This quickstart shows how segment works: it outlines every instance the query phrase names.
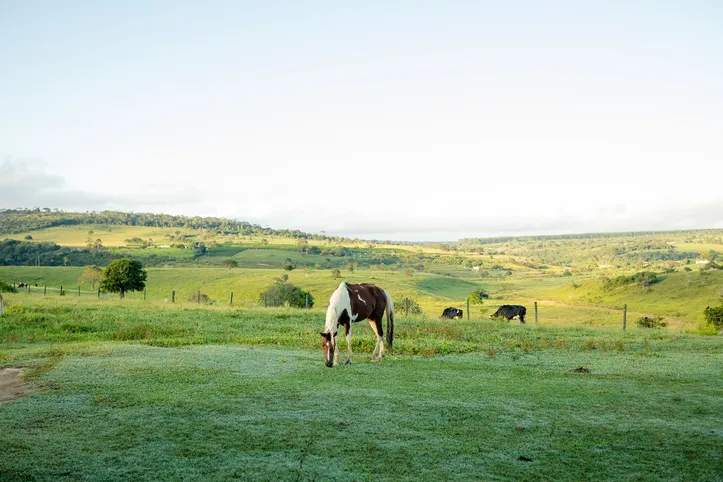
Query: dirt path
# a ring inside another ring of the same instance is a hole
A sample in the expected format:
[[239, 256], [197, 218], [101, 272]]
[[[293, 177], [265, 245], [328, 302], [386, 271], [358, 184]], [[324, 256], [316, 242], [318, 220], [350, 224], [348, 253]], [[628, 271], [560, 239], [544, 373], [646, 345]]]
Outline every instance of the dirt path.
[[22, 377], [27, 368], [0, 368], [0, 404], [7, 403], [39, 391], [41, 389], [32, 387], [23, 381]]

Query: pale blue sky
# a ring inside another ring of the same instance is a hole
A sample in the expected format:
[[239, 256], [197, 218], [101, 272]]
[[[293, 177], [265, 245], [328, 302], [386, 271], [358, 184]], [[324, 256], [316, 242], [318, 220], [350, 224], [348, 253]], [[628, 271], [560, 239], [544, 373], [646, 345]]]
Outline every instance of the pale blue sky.
[[719, 189], [723, 170], [723, 1], [343, 2], [0, 1], [0, 207], [54, 207], [84, 211], [108, 209], [227, 216], [275, 227], [370, 238], [452, 240], [467, 236], [619, 230], [723, 227], [723, 190]]

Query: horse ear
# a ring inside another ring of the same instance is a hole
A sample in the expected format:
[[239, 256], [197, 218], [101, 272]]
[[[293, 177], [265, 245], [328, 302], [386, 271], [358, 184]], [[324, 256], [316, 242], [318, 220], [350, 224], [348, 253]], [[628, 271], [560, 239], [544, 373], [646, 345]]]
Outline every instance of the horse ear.
[[331, 334], [329, 333], [320, 332], [320, 335], [328, 340], [332, 339], [331, 338]]

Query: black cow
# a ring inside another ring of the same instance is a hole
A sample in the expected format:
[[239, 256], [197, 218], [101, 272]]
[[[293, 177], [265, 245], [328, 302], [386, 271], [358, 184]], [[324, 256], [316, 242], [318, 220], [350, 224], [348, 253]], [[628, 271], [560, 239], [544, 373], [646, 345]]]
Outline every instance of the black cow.
[[447, 307], [449, 308], [445, 308], [441, 317], [444, 318], [454, 319], [459, 318], [461, 319], [463, 316], [463, 310], [451, 307]]
[[19, 282], [17, 286], [19, 288], [23, 288], [29, 286], [25, 283], [21, 282]]
[[509, 321], [515, 317], [519, 317], [521, 323], [524, 324], [525, 322], [526, 307], [519, 305], [502, 305], [495, 313], [490, 316], [490, 318], [494, 318], [501, 317], [505, 318]]

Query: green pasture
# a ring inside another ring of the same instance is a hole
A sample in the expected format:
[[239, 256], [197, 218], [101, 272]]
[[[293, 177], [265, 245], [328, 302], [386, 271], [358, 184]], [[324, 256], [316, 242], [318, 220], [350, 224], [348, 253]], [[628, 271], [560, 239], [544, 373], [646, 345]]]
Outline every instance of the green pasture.
[[677, 250], [685, 252], [696, 252], [702, 254], [708, 254], [711, 250], [723, 253], [723, 244], [699, 243], [673, 243], [673, 245]]
[[354, 364], [329, 369], [322, 365], [317, 312], [292, 309], [253, 309], [130, 302], [67, 297], [41, 298], [9, 293], [6, 297], [6, 315], [0, 319], [0, 367], [27, 367], [26, 381], [42, 391], [0, 406], [0, 480], [397, 480], [720, 480], [723, 434], [719, 420], [723, 405], [723, 347], [718, 337], [702, 337], [661, 330], [566, 328], [459, 320], [455, 321], [398, 317], [393, 351], [380, 364], [369, 363], [373, 342], [370, 328], [361, 322], [354, 330]]
[[[540, 323], [551, 326], [621, 327], [623, 305], [628, 304], [628, 327], [642, 316], [663, 316], [671, 329], [691, 329], [702, 320], [704, 307], [718, 304], [723, 292], [723, 271], [679, 272], [661, 275], [661, 281], [645, 290], [635, 284], [604, 291], [598, 277], [542, 277], [538, 279], [463, 279], [426, 272], [414, 272], [412, 277], [401, 271], [342, 270], [342, 279], [334, 279], [330, 270], [298, 269], [289, 272], [281, 269], [211, 268], [185, 268], [147, 268], [147, 302], [169, 302], [175, 289], [175, 303], [189, 303], [199, 290], [217, 304], [224, 305], [230, 303], [230, 294], [234, 292], [234, 305], [256, 307], [261, 303], [260, 293], [276, 279], [286, 274], [290, 282], [311, 293], [315, 301], [314, 311], [324, 311], [330, 296], [341, 280], [354, 283], [373, 282], [390, 292], [395, 300], [406, 297], [416, 300], [429, 318], [436, 318], [449, 306], [464, 309], [466, 319], [466, 296], [475, 289], [484, 289], [491, 297], [481, 305], [470, 305], [470, 319], [487, 319], [501, 304], [522, 304], [528, 308], [528, 320], [534, 320], [534, 301], [538, 301]], [[46, 284], [49, 296], [57, 296], [61, 284], [66, 291], [66, 297], [77, 297], [78, 279], [84, 269], [80, 267], [0, 267], [0, 279], [16, 283], [21, 281], [31, 283], [30, 297], [40, 296]], [[80, 285], [82, 297], [97, 297], [89, 285]], [[127, 301], [143, 301], [143, 293], [127, 293]], [[104, 299], [114, 299], [116, 295], [104, 294]], [[397, 305], [397, 312], [404, 311], [405, 305]]]
[[[53, 227], [21, 233], [2, 235], [7, 238], [22, 240], [28, 235], [32, 236], [33, 241], [39, 241], [54, 242], [59, 245], [64, 246], [84, 247], [88, 237], [102, 240], [104, 247], [117, 247], [126, 245], [125, 240], [137, 237], [146, 240], [150, 238], [157, 244], [169, 244], [164, 237], [167, 234], [173, 234], [177, 231], [191, 234], [189, 230], [174, 228], [147, 227], [143, 226], [101, 225], [72, 225]], [[92, 230], [94, 234], [87, 234]]]

